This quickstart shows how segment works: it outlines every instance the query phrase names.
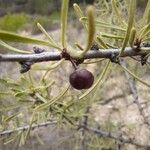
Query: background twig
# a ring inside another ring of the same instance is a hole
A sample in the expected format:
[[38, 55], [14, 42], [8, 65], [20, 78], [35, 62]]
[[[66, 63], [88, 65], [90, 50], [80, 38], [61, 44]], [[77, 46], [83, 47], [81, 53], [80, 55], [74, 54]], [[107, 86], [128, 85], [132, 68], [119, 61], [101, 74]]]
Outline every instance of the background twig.
[[[30, 126], [28, 125], [25, 126], [17, 128], [14, 130], [7, 130], [0, 132], [0, 136], [3, 136], [12, 134], [19, 131], [23, 131], [28, 130]], [[32, 127], [32, 130], [36, 128], [42, 127], [50, 125], [53, 125], [57, 123], [57, 121], [48, 121], [46, 122], [32, 125], [31, 129]]]
[[125, 144], [129, 144], [137, 146], [137, 147], [150, 148], [150, 145], [141, 144], [138, 142], [134, 141], [134, 139], [128, 138], [123, 137], [123, 135], [121, 136], [119, 136], [114, 133], [106, 131], [99, 129], [94, 128], [82, 125], [81, 127], [86, 130], [92, 133], [99, 135], [103, 137], [105, 137], [113, 139], [117, 141], [119, 141]]

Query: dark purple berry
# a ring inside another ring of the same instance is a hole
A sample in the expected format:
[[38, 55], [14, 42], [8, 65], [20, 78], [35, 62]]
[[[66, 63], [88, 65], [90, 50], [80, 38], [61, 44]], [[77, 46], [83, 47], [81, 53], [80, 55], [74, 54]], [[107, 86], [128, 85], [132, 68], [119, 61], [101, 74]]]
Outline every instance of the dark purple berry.
[[83, 89], [87, 89], [91, 87], [94, 81], [94, 77], [92, 73], [89, 71], [85, 69], [77, 69], [76, 71], [71, 74], [69, 79], [70, 83], [72, 86], [73, 87], [76, 89], [80, 90]]

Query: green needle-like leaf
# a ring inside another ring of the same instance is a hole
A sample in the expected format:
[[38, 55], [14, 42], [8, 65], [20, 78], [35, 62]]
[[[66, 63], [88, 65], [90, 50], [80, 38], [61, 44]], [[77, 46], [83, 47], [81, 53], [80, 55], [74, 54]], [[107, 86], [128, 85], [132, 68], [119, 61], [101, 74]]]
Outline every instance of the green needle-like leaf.
[[37, 39], [29, 37], [23, 36], [9, 32], [3, 31], [1, 29], [0, 34], [0, 40], [12, 42], [18, 42], [23, 43], [36, 44], [40, 45], [51, 46], [49, 43], [49, 42], [42, 40]]
[[21, 113], [18, 113], [14, 114], [4, 119], [4, 123], [8, 123], [9, 122], [20, 114]]
[[76, 43], [75, 42], [75, 46], [79, 48], [79, 49], [83, 51], [84, 49], [80, 44]]
[[133, 47], [134, 45], [135, 38], [136, 34], [136, 29], [134, 28], [132, 28], [130, 36], [129, 41], [130, 46]]
[[150, 8], [149, 10], [147, 20], [147, 24], [149, 24], [150, 22]]
[[47, 71], [48, 70], [49, 71], [58, 67], [64, 60], [65, 59], [61, 59], [61, 60], [51, 65], [47, 65], [43, 66], [43, 64], [34, 64], [33, 63], [32, 70], [36, 70]]
[[92, 46], [95, 33], [95, 29], [94, 16], [94, 11], [93, 13], [94, 10], [92, 6], [90, 6], [87, 8], [88, 22], [88, 38], [87, 45], [85, 49], [85, 51], [89, 50], [91, 47]]
[[111, 34], [104, 33], [100, 33], [102, 37], [114, 39], [119, 39], [123, 40], [124, 38], [124, 36], [115, 35]]
[[19, 53], [27, 53], [27, 54], [32, 52], [29, 51], [21, 50], [13, 47], [9, 45], [1, 40], [0, 41], [0, 45], [5, 48], [11, 51]]
[[146, 8], [143, 16], [142, 20], [145, 25], [146, 21], [145, 23], [146, 20], [148, 25], [150, 22], [149, 23], [150, 19], [150, 0], [148, 0]]
[[69, 0], [62, 0], [61, 15], [61, 39], [63, 48], [67, 47], [66, 46], [66, 36], [65, 38], [66, 34], [67, 23], [68, 9]]
[[56, 43], [53, 39], [46, 31], [39, 22], [38, 24], [37, 22], [37, 26], [41, 31], [47, 38], [51, 46], [58, 49], [59, 50], [60, 50], [59, 45], [58, 47]]
[[[115, 25], [105, 22], [97, 20], [95, 20], [95, 26], [97, 27], [101, 27], [111, 29], [117, 30], [125, 32], [127, 30], [125, 28], [117, 26], [118, 25]], [[80, 21], [86, 23], [84, 24], [88, 24], [88, 20], [87, 17], [82, 17], [81, 16]]]
[[18, 133], [13, 136], [9, 137], [7, 141], [2, 144], [6, 145], [15, 141], [16, 140], [17, 140], [21, 133], [20, 132]]
[[95, 29], [94, 16], [94, 10], [92, 6], [89, 6], [87, 9], [88, 24], [88, 36], [87, 43], [86, 47], [81, 54], [83, 56], [85, 55], [83, 54], [87, 54], [86, 53], [91, 47], [93, 43], [95, 33]]
[[[78, 4], [75, 3], [73, 6], [73, 7], [75, 11], [75, 13], [79, 19], [83, 17], [84, 17], [84, 15]], [[88, 26], [84, 24], [86, 23], [82, 22], [83, 25], [86, 31], [88, 30], [87, 27]]]
[[103, 40], [101, 36], [101, 35], [97, 37], [96, 40], [97, 44], [103, 47], [104, 48], [108, 48], [108, 47], [104, 41]]
[[76, 14], [79, 18], [83, 17], [84, 15], [78, 4], [74, 3], [73, 6], [74, 9]]
[[142, 83], [144, 85], [145, 85], [150, 88], [150, 83], [148, 83], [144, 81], [137, 76], [125, 67], [124, 66], [120, 66], [126, 71], [134, 78], [138, 81]]
[[32, 128], [32, 125], [34, 121], [35, 117], [35, 113], [34, 111], [31, 117], [29, 127], [25, 136], [24, 141], [26, 142], [28, 137], [29, 137], [30, 132]]
[[140, 36], [138, 36], [142, 39], [147, 35], [150, 33], [150, 22], [149, 24], [144, 26], [140, 31]]
[[117, 19], [118, 17], [119, 22], [123, 24], [124, 25], [125, 25], [125, 21], [124, 23], [122, 16], [121, 17], [121, 13], [117, 7], [117, 3], [116, 0], [112, 0], [112, 7], [114, 14], [116, 14]]
[[123, 45], [121, 49], [120, 55], [121, 54], [124, 52], [126, 46], [127, 46], [131, 32], [133, 26], [134, 20], [134, 15], [136, 7], [136, 0], [130, 0], [129, 14], [128, 25], [125, 38], [124, 37]]
[[36, 107], [34, 110], [36, 113], [36, 111], [40, 111], [47, 108], [51, 105], [53, 104], [64, 96], [67, 91], [68, 91], [69, 87], [68, 85], [64, 90], [60, 92], [58, 96], [55, 97], [46, 103], [42, 104], [41, 105]]

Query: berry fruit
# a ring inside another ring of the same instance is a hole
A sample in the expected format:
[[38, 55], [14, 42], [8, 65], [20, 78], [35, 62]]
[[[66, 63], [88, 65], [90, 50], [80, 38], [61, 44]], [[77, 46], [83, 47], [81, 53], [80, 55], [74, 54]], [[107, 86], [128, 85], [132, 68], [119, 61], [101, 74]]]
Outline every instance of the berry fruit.
[[83, 89], [87, 89], [91, 87], [94, 81], [94, 77], [93, 74], [89, 71], [85, 69], [78, 69], [76, 70], [71, 74], [69, 79], [70, 83], [72, 86], [73, 87], [76, 89], [80, 90]]

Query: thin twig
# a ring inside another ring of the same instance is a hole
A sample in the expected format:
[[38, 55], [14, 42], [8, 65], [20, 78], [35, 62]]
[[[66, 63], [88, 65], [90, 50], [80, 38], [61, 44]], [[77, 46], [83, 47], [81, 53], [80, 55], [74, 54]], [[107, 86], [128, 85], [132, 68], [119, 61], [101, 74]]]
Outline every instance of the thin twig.
[[[3, 136], [12, 134], [19, 131], [23, 131], [28, 130], [30, 126], [29, 125], [25, 125], [27, 126], [20, 127], [13, 130], [8, 130], [0, 132], [0, 136]], [[32, 125], [31, 129], [32, 127], [32, 130], [36, 128], [43, 127], [45, 127], [49, 125], [53, 125], [57, 123], [57, 121], [48, 121], [43, 123], [37, 124]]]
[[109, 103], [114, 100], [116, 100], [120, 98], [122, 98], [126, 96], [126, 94], [120, 93], [122, 94], [115, 95], [107, 99], [100, 102], [101, 105], [105, 105]]
[[114, 133], [106, 131], [99, 129], [94, 128], [82, 125], [82, 127], [80, 124], [81, 127], [90, 132], [98, 135], [102, 137], [105, 137], [113, 139], [117, 141], [120, 141], [125, 144], [129, 144], [139, 147], [146, 148], [150, 148], [150, 145], [149, 145], [139, 144], [141, 143], [134, 141], [136, 140], [130, 139], [132, 138], [123, 137], [123, 134], [121, 137], [117, 135]]
[[[115, 144], [116, 150], [121, 150], [123, 145], [125, 144], [121, 141], [117, 140], [116, 139]], [[121, 127], [122, 129], [122, 125], [119, 125], [118, 131], [117, 134], [119, 138], [122, 138], [123, 132], [122, 134]]]
[[[5, 61], [11, 61], [22, 62], [35, 62], [52, 61], [57, 61], [61, 59], [62, 57], [60, 52], [41, 52], [43, 53], [35, 54], [36, 53], [32, 54], [0, 54], [0, 62]], [[116, 56], [120, 54], [120, 49], [100, 49], [96, 51], [93, 50], [89, 51], [85, 54], [84, 59], [101, 58], [110, 58], [114, 55]], [[137, 56], [146, 55], [150, 53], [149, 51], [150, 47], [146, 48], [143, 49], [145, 49], [144, 51], [142, 50], [136, 51], [133, 49], [129, 47], [125, 49], [124, 53], [120, 55], [120, 57]]]
[[[85, 144], [86, 138], [85, 131], [82, 127], [81, 130], [81, 146], [82, 148], [80, 149], [85, 150], [87, 149], [86, 146], [86, 142]], [[81, 122], [83, 122], [80, 124], [84, 124], [82, 125], [87, 126], [88, 122], [88, 114], [90, 110], [90, 106], [88, 106], [85, 111], [84, 117], [83, 115]]]
[[[83, 128], [83, 129], [98, 135], [102, 137], [105, 137], [113, 139], [117, 141], [119, 141], [123, 143], [124, 144], [129, 144], [137, 146], [137, 147], [150, 148], [150, 145], [148, 145], [140, 144], [140, 143], [133, 140], [134, 139], [128, 138], [126, 136], [126, 138], [122, 136], [118, 136], [117, 134], [110, 132], [99, 129], [89, 127], [86, 125], [82, 125], [80, 124], [76, 126], [79, 128]], [[24, 131], [28, 129], [29, 127], [29, 125], [21, 127], [20, 127], [14, 130], [8, 130], [0, 132], [0, 136], [6, 136], [14, 133], [20, 131]], [[49, 125], [53, 125], [57, 123], [57, 121], [46, 121], [48, 122], [38, 124], [32, 125], [31, 129], [33, 130], [33, 129], [41, 127], [47, 127]]]

